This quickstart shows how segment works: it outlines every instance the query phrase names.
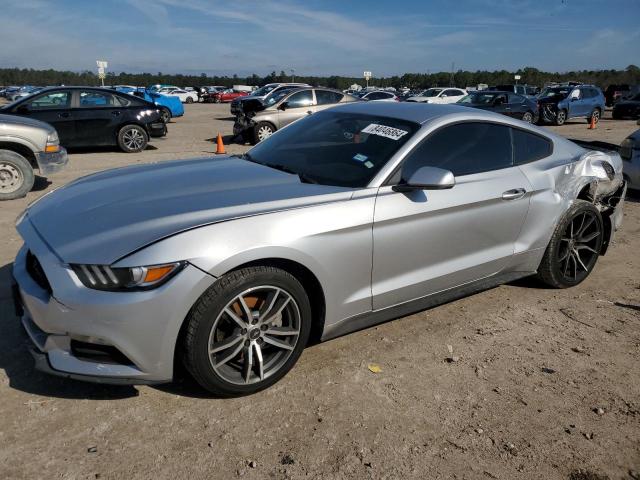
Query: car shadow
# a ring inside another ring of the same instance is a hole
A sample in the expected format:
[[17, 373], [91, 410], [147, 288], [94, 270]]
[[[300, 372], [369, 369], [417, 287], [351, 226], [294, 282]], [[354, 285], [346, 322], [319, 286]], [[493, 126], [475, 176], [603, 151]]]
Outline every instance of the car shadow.
[[[97, 146], [93, 147], [73, 147], [67, 148], [67, 152], [72, 155], [74, 154], [93, 153], [119, 153], [127, 155], [135, 155], [129, 153], [123, 152], [119, 147], [115, 146]], [[148, 143], [144, 151], [153, 150], [157, 150], [158, 148], [150, 143]], [[153, 139], [155, 141], [164, 137], [159, 137], [161, 138]]]
[[19, 320], [15, 313], [11, 289], [12, 278], [11, 274], [12, 264], [8, 264], [0, 267], [0, 370], [4, 371], [9, 383], [9, 387], [23, 392], [41, 396], [70, 399], [111, 400], [129, 398], [137, 396], [139, 391], [133, 386], [119, 386], [92, 384], [45, 374], [35, 370], [33, 360], [29, 351], [31, 343]]
[[47, 178], [36, 175], [35, 174], [34, 183], [34, 184], [31, 190], [32, 191], [40, 191], [45, 190], [53, 183], [47, 179]]

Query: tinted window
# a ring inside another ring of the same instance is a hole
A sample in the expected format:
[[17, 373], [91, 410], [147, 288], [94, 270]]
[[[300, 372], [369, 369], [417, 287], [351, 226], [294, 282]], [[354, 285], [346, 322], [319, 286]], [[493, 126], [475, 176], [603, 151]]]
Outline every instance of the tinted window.
[[114, 95], [106, 92], [101, 92], [90, 90], [92, 91], [79, 91], [79, 106], [82, 108], [88, 108], [107, 107], [120, 106], [120, 102], [116, 102]]
[[452, 171], [454, 175], [458, 176], [511, 167], [512, 163], [511, 137], [508, 127], [493, 124], [477, 122], [470, 122], [445, 127], [433, 133], [409, 155], [402, 169], [402, 175], [405, 180], [416, 170], [423, 166], [434, 166]]
[[290, 96], [287, 100], [287, 105], [289, 108], [304, 107], [313, 105], [312, 90], [306, 90], [304, 91], [296, 92]]
[[520, 96], [522, 95], [514, 94], [509, 94], [509, 103], [514, 103], [518, 104], [524, 102], [524, 97]]
[[517, 129], [512, 129], [513, 135], [514, 161], [516, 165], [520, 165], [524, 164], [547, 157], [552, 153], [552, 144], [549, 140], [537, 135]]
[[58, 91], [45, 94], [35, 98], [30, 102], [25, 103], [29, 105], [31, 110], [41, 110], [65, 108], [69, 108], [71, 101], [71, 93], [67, 91], [62, 92]]
[[316, 101], [318, 105], [332, 104], [337, 103], [342, 99], [344, 95], [337, 92], [330, 91], [326, 90], [316, 90]]

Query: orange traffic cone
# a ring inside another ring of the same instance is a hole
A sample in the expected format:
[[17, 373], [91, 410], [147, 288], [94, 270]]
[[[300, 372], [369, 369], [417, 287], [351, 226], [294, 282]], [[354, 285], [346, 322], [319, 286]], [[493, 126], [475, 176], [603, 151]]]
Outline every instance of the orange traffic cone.
[[226, 154], [225, 148], [222, 137], [220, 133], [218, 133], [216, 143], [217, 141], [217, 148], [215, 154]]
[[596, 127], [596, 123], [595, 116], [591, 116], [590, 123], [588, 129], [595, 129]]

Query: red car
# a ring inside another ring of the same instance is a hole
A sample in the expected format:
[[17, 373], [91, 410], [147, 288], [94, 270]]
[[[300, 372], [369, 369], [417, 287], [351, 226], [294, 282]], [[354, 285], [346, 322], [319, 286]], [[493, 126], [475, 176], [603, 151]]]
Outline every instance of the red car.
[[239, 97], [247, 96], [249, 93], [241, 91], [236, 91], [232, 89], [226, 89], [215, 93], [211, 95], [211, 97], [214, 103], [221, 103], [230, 102]]

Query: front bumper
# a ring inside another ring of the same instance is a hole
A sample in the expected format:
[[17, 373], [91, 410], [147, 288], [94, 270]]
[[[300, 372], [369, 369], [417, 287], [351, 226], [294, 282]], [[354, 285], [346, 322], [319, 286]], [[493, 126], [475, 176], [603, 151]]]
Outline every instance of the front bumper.
[[254, 128], [255, 124], [252, 120], [250, 120], [243, 116], [238, 116], [234, 124], [233, 131], [234, 135], [238, 135], [242, 134], [246, 131]]
[[[191, 307], [205, 290], [214, 282], [215, 278], [190, 265], [164, 285], [152, 290], [131, 292], [109, 292], [94, 290], [84, 287], [71, 269], [60, 261], [32, 229], [20, 229], [27, 242], [20, 250], [14, 262], [13, 273], [16, 284], [14, 296], [21, 321], [34, 346], [33, 352], [37, 368], [53, 374], [84, 380], [123, 384], [159, 383], [171, 381], [173, 377], [174, 353], [180, 329]], [[116, 349], [127, 361], [101, 361], [76, 354], [73, 345], [78, 342]], [[37, 258], [50, 286], [51, 294], [28, 271], [26, 258], [28, 249]]]
[[40, 173], [45, 176], [55, 173], [63, 169], [68, 162], [68, 157], [66, 149], [60, 147], [58, 151], [49, 153], [45, 152], [40, 152], [35, 154], [36, 159]]
[[167, 133], [167, 127], [165, 123], [160, 120], [147, 124], [147, 131], [150, 137], [164, 137]]

